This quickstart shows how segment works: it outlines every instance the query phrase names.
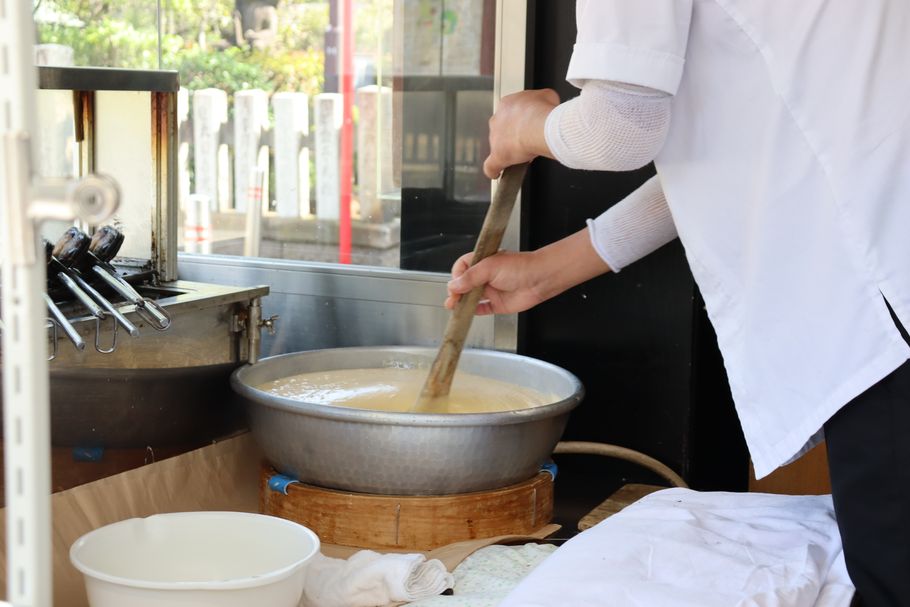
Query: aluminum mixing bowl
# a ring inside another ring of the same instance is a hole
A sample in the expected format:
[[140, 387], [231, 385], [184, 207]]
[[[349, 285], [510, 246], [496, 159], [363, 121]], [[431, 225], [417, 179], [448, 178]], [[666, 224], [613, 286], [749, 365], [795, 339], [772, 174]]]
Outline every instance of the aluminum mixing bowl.
[[237, 370], [231, 378], [232, 387], [245, 399], [252, 433], [271, 464], [279, 471], [308, 484], [357, 492], [406, 495], [439, 495], [479, 491], [507, 486], [533, 477], [552, 452], [564, 430], [570, 412], [583, 399], [583, 386], [573, 374], [548, 363], [515, 354], [483, 350], [465, 350], [458, 366], [461, 371], [505, 381], [554, 395], [553, 404], [514, 411], [472, 414], [420, 414], [385, 412], [307, 403], [273, 395], [255, 388], [267, 382], [306, 372], [359, 368], [406, 367], [430, 368], [436, 349], [407, 347], [366, 347], [319, 350], [271, 357]]

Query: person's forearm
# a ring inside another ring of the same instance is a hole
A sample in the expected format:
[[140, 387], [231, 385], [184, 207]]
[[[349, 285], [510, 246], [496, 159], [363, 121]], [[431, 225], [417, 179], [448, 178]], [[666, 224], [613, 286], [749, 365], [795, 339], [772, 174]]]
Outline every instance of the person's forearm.
[[[655, 250], [676, 237], [676, 230], [657, 176], [655, 176], [622, 201], [593, 221], [588, 221], [590, 226], [533, 252], [536, 277], [533, 281], [541, 301], [551, 298], [590, 279], [611, 271], [616, 271]], [[610, 267], [613, 260], [618, 266]]]
[[618, 272], [628, 265], [661, 247], [677, 237], [677, 231], [664, 193], [658, 176], [654, 176], [639, 188], [595, 219], [588, 222], [593, 248], [614, 272]]
[[575, 286], [611, 270], [594, 248], [587, 227], [571, 235], [535, 251], [535, 263], [539, 272], [539, 292], [543, 300], [553, 297]]

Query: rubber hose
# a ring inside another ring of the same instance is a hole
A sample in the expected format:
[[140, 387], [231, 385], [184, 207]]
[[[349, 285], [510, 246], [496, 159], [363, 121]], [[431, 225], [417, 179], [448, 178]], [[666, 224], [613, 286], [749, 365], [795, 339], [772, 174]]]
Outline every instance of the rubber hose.
[[669, 467], [657, 460], [640, 452], [627, 448], [615, 445], [595, 442], [573, 441], [564, 441], [557, 444], [554, 450], [554, 454], [573, 454], [596, 455], [615, 458], [634, 463], [654, 472], [664, 478], [674, 487], [688, 488], [687, 483]]

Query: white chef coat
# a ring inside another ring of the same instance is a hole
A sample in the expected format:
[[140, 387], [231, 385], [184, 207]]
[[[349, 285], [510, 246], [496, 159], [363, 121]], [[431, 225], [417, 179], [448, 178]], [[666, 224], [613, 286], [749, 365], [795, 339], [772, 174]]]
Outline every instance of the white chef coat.
[[882, 293], [904, 325], [910, 327], [910, 76], [910, 1], [892, 0], [578, 0], [578, 39], [566, 78], [577, 86], [589, 79], [617, 80], [674, 93], [671, 123], [666, 143], [655, 162], [681, 241], [717, 333], [736, 406], [759, 479], [817, 442], [823, 424], [841, 407], [902, 364], [910, 352], [891, 319]]

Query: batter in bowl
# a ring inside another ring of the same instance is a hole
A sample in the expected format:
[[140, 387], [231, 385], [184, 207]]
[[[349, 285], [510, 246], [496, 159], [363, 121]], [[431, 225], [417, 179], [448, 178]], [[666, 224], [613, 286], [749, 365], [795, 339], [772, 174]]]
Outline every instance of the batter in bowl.
[[[410, 412], [416, 403], [427, 374], [425, 369], [391, 368], [343, 369], [305, 373], [264, 383], [257, 388], [273, 395], [309, 403], [393, 412]], [[456, 372], [445, 409], [447, 413], [457, 414], [498, 412], [535, 407], [556, 402], [554, 396], [510, 383], [467, 373]]]

